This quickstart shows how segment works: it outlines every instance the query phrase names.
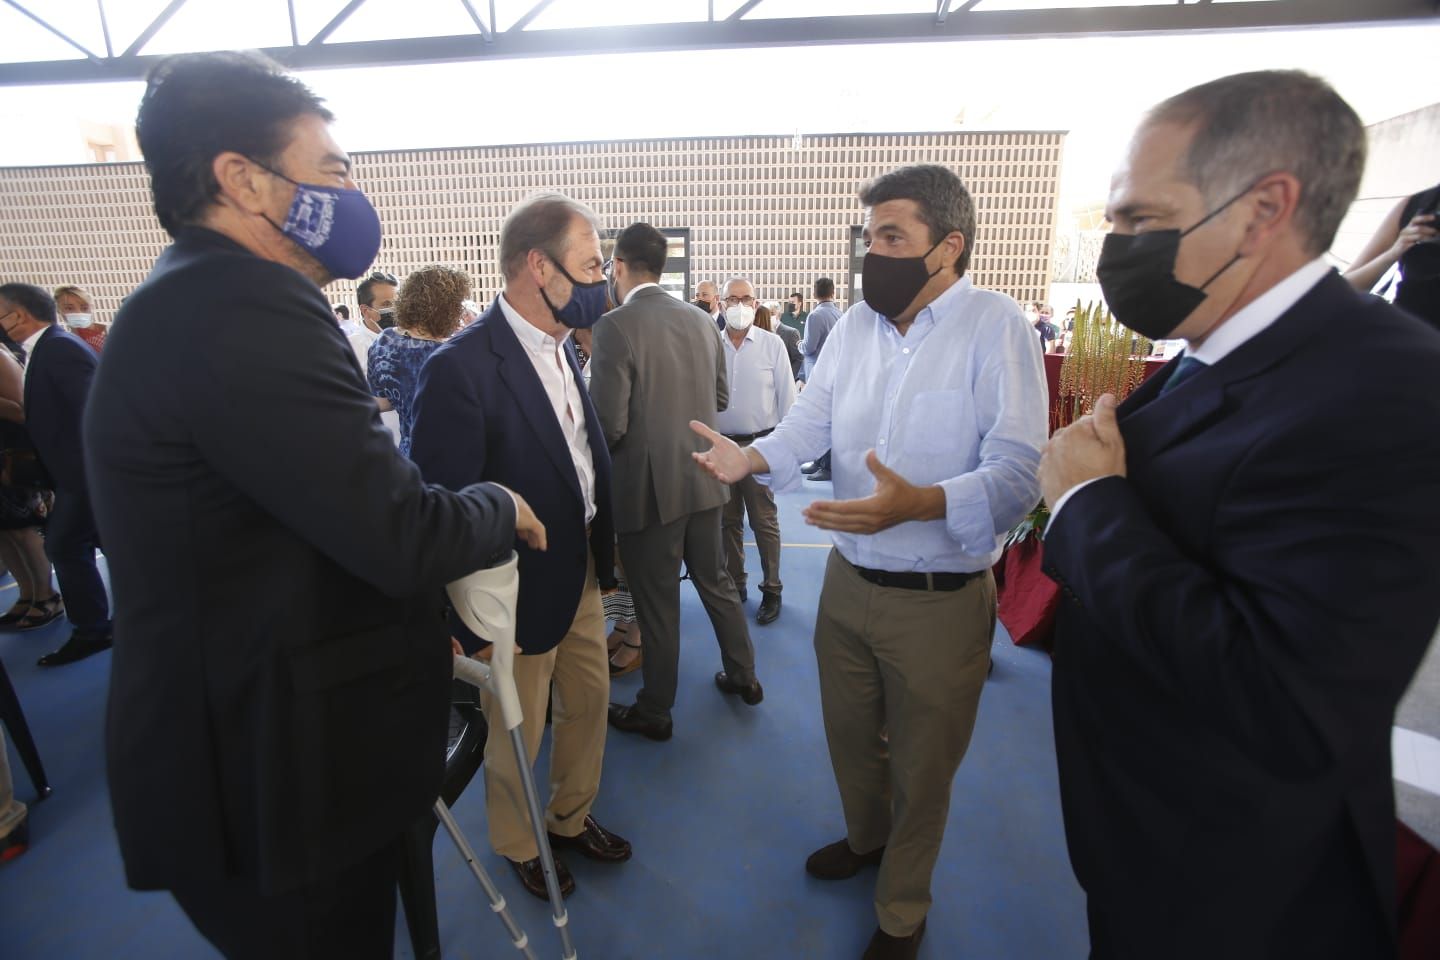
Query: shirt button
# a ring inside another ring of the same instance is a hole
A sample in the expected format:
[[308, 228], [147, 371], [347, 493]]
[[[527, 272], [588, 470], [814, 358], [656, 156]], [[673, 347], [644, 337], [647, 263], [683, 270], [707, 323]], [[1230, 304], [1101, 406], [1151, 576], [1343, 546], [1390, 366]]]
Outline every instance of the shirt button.
[[903, 348], [902, 351], [903, 354], [907, 355], [911, 352], [909, 348]]
[[884, 446], [886, 442], [884, 438], [880, 438], [877, 445]]

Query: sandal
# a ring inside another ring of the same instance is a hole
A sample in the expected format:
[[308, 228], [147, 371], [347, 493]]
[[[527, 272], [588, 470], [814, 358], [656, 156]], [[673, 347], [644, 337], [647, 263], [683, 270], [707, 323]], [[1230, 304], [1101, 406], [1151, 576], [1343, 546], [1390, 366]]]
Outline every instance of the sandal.
[[28, 612], [34, 604], [33, 599], [21, 597], [16, 602], [0, 619], [0, 626], [4, 626], [18, 623]]
[[17, 625], [20, 630], [31, 630], [47, 625], [65, 614], [63, 598], [58, 592], [45, 599], [34, 601], [27, 613], [18, 620]]
[[[630, 661], [622, 666], [616, 663], [613, 655], [610, 661], [609, 669], [612, 678], [622, 676], [641, 668], [643, 658], [642, 643], [632, 643], [628, 640], [622, 640], [621, 648], [629, 648], [638, 651]], [[615, 656], [619, 655], [618, 649]]]
[[629, 635], [631, 624], [619, 620], [607, 637], [607, 657], [614, 657]]

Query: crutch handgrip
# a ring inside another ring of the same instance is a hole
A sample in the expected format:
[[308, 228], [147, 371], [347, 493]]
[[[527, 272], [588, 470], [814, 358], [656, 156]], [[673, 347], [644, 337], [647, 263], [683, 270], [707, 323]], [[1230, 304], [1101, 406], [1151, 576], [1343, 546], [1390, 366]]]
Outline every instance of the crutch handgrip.
[[490, 684], [499, 702], [501, 719], [507, 731], [519, 727], [523, 719], [513, 675], [516, 621], [515, 610], [518, 587], [518, 555], [513, 552], [504, 564], [475, 572], [449, 584], [446, 588], [452, 604], [468, 629], [492, 643], [493, 651], [490, 663]]

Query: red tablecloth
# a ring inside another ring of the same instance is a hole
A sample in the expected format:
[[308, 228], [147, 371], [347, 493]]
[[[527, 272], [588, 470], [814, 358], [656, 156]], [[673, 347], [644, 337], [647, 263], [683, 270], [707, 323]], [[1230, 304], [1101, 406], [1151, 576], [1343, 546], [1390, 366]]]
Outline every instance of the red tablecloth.
[[[1061, 354], [1044, 354], [1044, 363], [1050, 406], [1050, 429], [1052, 433], [1057, 429], [1061, 397], [1060, 392], [1060, 372], [1065, 356]], [[1164, 366], [1167, 361], [1156, 358], [1146, 358], [1143, 378], [1147, 379]]]

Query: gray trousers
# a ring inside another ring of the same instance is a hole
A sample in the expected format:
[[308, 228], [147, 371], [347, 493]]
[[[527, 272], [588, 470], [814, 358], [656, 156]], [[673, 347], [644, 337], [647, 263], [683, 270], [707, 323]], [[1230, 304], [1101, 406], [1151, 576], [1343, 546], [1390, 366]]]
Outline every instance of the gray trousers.
[[814, 634], [826, 735], [852, 850], [862, 854], [886, 847], [873, 899], [880, 928], [893, 936], [909, 936], [923, 921], [931, 904], [930, 880], [943, 838], [953, 780], [970, 741], [989, 662], [995, 619], [995, 583], [989, 572], [954, 591], [924, 591], [882, 587], [864, 580], [850, 563], [832, 549], [827, 565]]
[[653, 524], [642, 530], [618, 535], [618, 547], [643, 636], [643, 686], [635, 701], [640, 714], [653, 719], [668, 719], [675, 700], [679, 660], [680, 578], [682, 559], [711, 621], [720, 650], [723, 669], [741, 683], [754, 678], [754, 650], [736, 587], [722, 564], [721, 531], [721, 506], [679, 517], [668, 524]]
[[780, 594], [783, 586], [779, 576], [781, 543], [776, 500], [770, 488], [750, 476], [731, 486], [731, 498], [722, 509], [722, 522], [727, 570], [738, 591], [743, 592], [747, 583], [744, 549], [744, 518], [748, 513], [759, 553], [763, 578], [760, 589], [762, 593]]

